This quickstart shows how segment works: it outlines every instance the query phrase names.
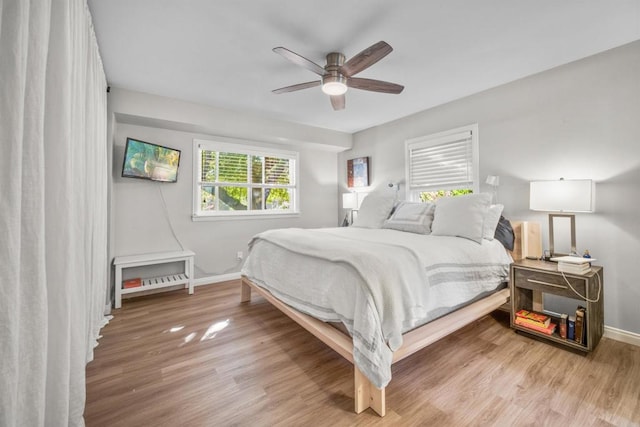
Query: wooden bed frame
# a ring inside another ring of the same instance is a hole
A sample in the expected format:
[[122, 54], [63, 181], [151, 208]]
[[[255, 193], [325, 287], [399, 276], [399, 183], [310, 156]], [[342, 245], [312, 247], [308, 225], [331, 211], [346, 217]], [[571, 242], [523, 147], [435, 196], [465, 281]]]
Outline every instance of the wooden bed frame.
[[[403, 345], [393, 353], [393, 364], [405, 358], [495, 310], [504, 306], [509, 300], [509, 289], [506, 288], [413, 330], [403, 334]], [[277, 308], [353, 364], [353, 343], [351, 337], [328, 324], [296, 310], [274, 297], [271, 293], [250, 281], [247, 277], [243, 276], [241, 284], [241, 302], [250, 302], [252, 289], [256, 291]], [[385, 388], [378, 389], [369, 380], [354, 364], [354, 390], [355, 412], [360, 413], [370, 407], [382, 417], [386, 414]], [[517, 260], [529, 255], [540, 256], [540, 231], [539, 224], [526, 222], [511, 222], [516, 236], [516, 242], [512, 257]]]

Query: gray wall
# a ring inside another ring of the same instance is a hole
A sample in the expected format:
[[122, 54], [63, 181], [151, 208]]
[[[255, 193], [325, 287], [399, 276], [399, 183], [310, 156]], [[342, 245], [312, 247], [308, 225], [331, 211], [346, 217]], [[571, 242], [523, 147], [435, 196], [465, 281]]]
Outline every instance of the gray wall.
[[[172, 222], [184, 246], [195, 251], [200, 276], [237, 269], [235, 252], [246, 249], [247, 240], [255, 233], [269, 228], [288, 226], [315, 227], [336, 225], [343, 218], [339, 195], [346, 190], [346, 159], [370, 155], [372, 187], [404, 179], [404, 140], [474, 123], [479, 123], [481, 182], [488, 174], [500, 176], [499, 200], [506, 205], [505, 215], [512, 219], [533, 220], [543, 223], [543, 244], [547, 245], [547, 215], [528, 210], [528, 181], [537, 179], [590, 178], [597, 182], [597, 206], [594, 214], [577, 214], [577, 242], [579, 250], [589, 249], [605, 269], [605, 325], [640, 334], [640, 319], [636, 308], [640, 295], [634, 272], [640, 250], [640, 223], [637, 212], [640, 192], [640, 67], [640, 41], [352, 135], [287, 123], [119, 89], [111, 89], [109, 107], [115, 121], [111, 205], [110, 256], [178, 249], [162, 212], [158, 184], [119, 179], [124, 138], [130, 136], [183, 149], [179, 183], [161, 186]], [[294, 219], [191, 222], [191, 150], [193, 138], [207, 138], [215, 135], [261, 141], [284, 148], [300, 149], [302, 170], [302, 216]], [[353, 144], [353, 149], [337, 154]]]
[[[284, 227], [325, 227], [338, 225], [335, 215], [337, 208], [337, 152], [351, 145], [351, 135], [315, 128], [287, 124], [262, 118], [151, 95], [114, 88], [109, 95], [109, 105], [115, 121], [112, 141], [111, 220], [110, 256], [115, 256], [181, 250], [178, 241], [174, 238], [169, 225], [169, 220], [184, 247], [195, 252], [196, 279], [239, 271], [240, 265], [236, 260], [236, 251], [247, 253], [247, 244], [253, 235], [266, 229]], [[293, 150], [300, 152], [300, 191], [301, 213], [298, 217], [278, 219], [220, 219], [213, 221], [192, 221], [193, 151], [193, 139], [215, 139], [215, 135], [255, 141], [256, 145]], [[169, 184], [120, 177], [125, 142], [128, 136], [178, 149], [182, 152], [177, 184]], [[166, 202], [167, 210], [163, 206], [162, 195]]]
[[605, 325], [634, 333], [640, 333], [640, 317], [638, 313], [640, 290], [635, 271], [640, 253], [640, 123], [640, 41], [628, 45], [520, 80], [377, 127], [354, 134], [354, 148], [339, 154], [339, 178], [340, 192], [345, 191], [346, 159], [370, 155], [372, 186], [382, 185], [391, 180], [404, 180], [404, 140], [474, 123], [479, 124], [481, 190], [489, 191], [484, 181], [487, 175], [500, 175], [499, 201], [505, 204], [505, 216], [514, 219], [538, 221], [542, 223], [544, 247], [548, 245], [547, 214], [528, 210], [528, 184], [531, 180], [564, 178], [569, 179], [589, 178], [596, 181], [596, 213], [576, 215], [578, 251], [588, 249], [605, 271]]

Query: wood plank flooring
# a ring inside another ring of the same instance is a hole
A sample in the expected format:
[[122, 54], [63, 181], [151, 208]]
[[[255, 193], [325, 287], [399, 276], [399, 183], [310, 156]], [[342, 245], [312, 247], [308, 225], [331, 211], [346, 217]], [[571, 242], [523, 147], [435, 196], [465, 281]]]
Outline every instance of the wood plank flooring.
[[240, 281], [197, 287], [192, 297], [183, 290], [126, 300], [122, 309], [114, 311], [114, 319], [102, 330], [103, 336], [86, 371], [87, 395], [85, 418], [87, 426], [389, 426], [485, 426], [535, 425], [564, 426], [640, 426], [640, 348], [604, 338], [594, 353], [584, 356], [516, 333], [508, 327], [508, 315], [500, 312], [487, 316], [393, 366], [393, 378], [387, 389], [387, 417], [379, 418], [370, 409], [359, 415], [353, 413], [353, 374], [352, 365], [255, 294], [250, 304], [240, 304]]

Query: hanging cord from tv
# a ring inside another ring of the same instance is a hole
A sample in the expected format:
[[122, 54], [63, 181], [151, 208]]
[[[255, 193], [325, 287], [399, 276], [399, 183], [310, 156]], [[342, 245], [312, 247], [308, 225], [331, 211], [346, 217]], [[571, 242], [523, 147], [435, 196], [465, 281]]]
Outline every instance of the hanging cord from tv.
[[588, 298], [579, 293], [571, 284], [567, 278], [564, 272], [561, 272], [562, 276], [569, 287], [574, 293], [582, 299], [588, 302], [592, 303], [596, 303], [599, 301], [602, 289], [602, 286], [600, 277], [597, 271], [596, 270], [596, 274], [598, 286], [598, 290], [596, 299], [594, 300]]
[[163, 207], [164, 214], [172, 234], [174, 238], [184, 252], [184, 246], [180, 240], [177, 236], [170, 218], [167, 205], [163, 194], [162, 187], [163, 183], [157, 183]]
[[[164, 214], [171, 231], [172, 235], [183, 251], [185, 250], [183, 245], [179, 238], [178, 238], [170, 218], [168, 208], [166, 202], [162, 189], [162, 183], [157, 183], [163, 207]], [[242, 264], [241, 259], [232, 266], [221, 272], [204, 272], [207, 276], [217, 276], [227, 274], [232, 272], [236, 270], [238, 266]], [[204, 271], [197, 265], [199, 264], [194, 264], [195, 267], [202, 271]]]

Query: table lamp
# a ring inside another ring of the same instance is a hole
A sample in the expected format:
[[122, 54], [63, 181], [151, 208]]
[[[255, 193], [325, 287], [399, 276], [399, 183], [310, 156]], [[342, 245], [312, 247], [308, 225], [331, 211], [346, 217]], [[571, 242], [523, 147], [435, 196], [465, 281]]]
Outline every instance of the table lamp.
[[342, 205], [343, 209], [349, 209], [349, 211], [345, 217], [344, 223], [350, 224], [349, 225], [353, 223], [353, 209], [357, 209], [358, 205], [358, 194], [354, 192], [347, 193], [342, 193]]
[[488, 175], [486, 179], [486, 184], [487, 184], [492, 187], [492, 203], [495, 203], [494, 204], [498, 202], [498, 192], [499, 180], [499, 176], [492, 175]]
[[576, 255], [575, 215], [572, 213], [583, 212], [593, 212], [595, 207], [595, 183], [591, 180], [566, 180], [562, 178], [560, 180], [540, 181], [534, 181], [530, 182], [530, 209], [535, 211], [560, 212], [559, 214], [549, 213], [549, 249], [552, 256], [568, 255], [564, 254], [556, 253], [554, 249], [554, 218], [562, 217], [570, 219], [571, 249], [570, 255]]

